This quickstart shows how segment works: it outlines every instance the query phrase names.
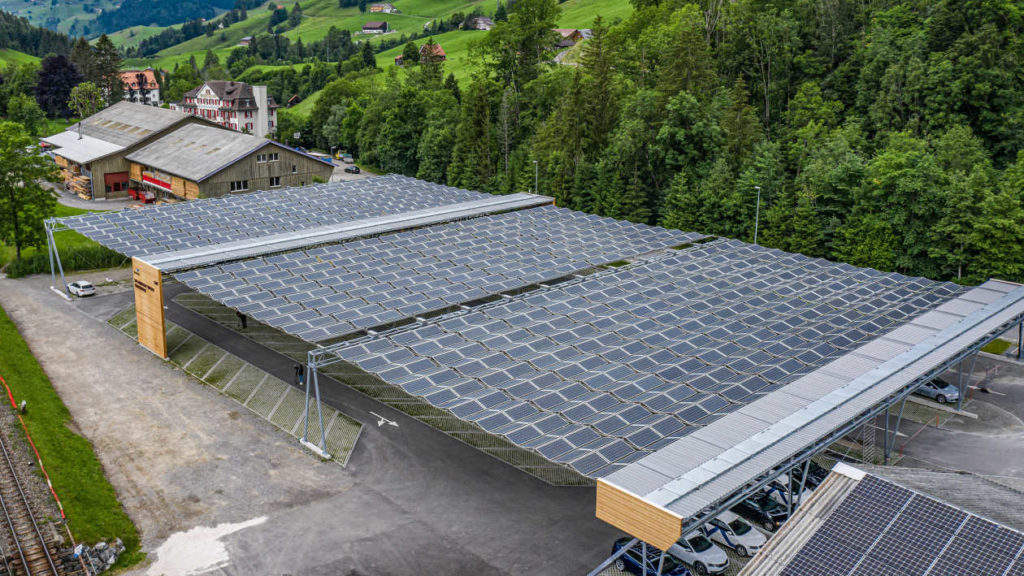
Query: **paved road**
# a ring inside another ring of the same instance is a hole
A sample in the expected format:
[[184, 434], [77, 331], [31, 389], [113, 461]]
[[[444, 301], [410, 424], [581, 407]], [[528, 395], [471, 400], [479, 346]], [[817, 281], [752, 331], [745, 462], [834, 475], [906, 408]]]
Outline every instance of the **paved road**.
[[[990, 393], [972, 392], [974, 401], [968, 409], [978, 414], [979, 419], [955, 418], [939, 429], [933, 427], [925, 428], [905, 447], [903, 465], [933, 467], [941, 469], [964, 470], [988, 476], [1002, 476], [1024, 479], [1024, 391], [1024, 367], [1001, 361], [1000, 375], [988, 386]], [[982, 371], [997, 361], [981, 358], [977, 361], [977, 370]], [[903, 432], [910, 434], [918, 431], [919, 425], [912, 423], [910, 428], [903, 428]]]
[[[347, 469], [320, 463], [274, 432], [243, 416], [227, 419], [228, 401], [202, 385], [183, 388], [185, 378], [97, 320], [127, 301], [124, 293], [65, 303], [47, 290], [48, 278], [37, 278], [0, 282], [0, 304], [10, 308], [19, 324], [32, 323], [30, 344], [48, 349], [41, 358], [81, 429], [94, 441], [118, 491], [129, 493], [124, 503], [131, 516], [141, 518], [145, 548], [153, 553], [172, 532], [265, 516], [267, 520], [221, 537], [231, 562], [218, 570], [222, 574], [584, 574], [605, 557], [618, 532], [594, 518], [594, 489], [553, 487], [326, 378], [320, 380], [326, 400], [367, 425]], [[290, 382], [293, 362], [169, 301], [167, 318]], [[114, 435], [103, 431], [111, 417], [102, 413], [101, 405], [116, 406], [132, 415], [119, 424], [151, 429], [150, 418], [161, 418], [162, 436], [152, 439], [122, 432]], [[178, 445], [166, 422], [180, 421], [182, 438], [195, 435], [188, 427], [204, 427], [202, 446]], [[68, 330], [77, 331], [92, 351], [79, 350], [69, 359], [60, 346]], [[94, 358], [109, 373], [101, 385], [96, 382], [96, 369], [80, 370], [73, 363], [88, 364]], [[399, 422], [399, 426], [378, 429], [370, 410]], [[238, 421], [260, 433], [253, 439], [239, 430]], [[159, 513], [160, 508], [193, 510], [191, 515]], [[168, 395], [189, 394], [174, 398], [174, 412], [166, 415]]]

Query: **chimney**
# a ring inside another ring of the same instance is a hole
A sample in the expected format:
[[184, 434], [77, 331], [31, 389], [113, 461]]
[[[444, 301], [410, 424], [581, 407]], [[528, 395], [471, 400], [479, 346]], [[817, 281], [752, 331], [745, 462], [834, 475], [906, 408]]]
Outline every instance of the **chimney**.
[[253, 95], [257, 108], [256, 118], [254, 124], [253, 134], [258, 137], [265, 137], [268, 132], [268, 99], [266, 86], [252, 86]]

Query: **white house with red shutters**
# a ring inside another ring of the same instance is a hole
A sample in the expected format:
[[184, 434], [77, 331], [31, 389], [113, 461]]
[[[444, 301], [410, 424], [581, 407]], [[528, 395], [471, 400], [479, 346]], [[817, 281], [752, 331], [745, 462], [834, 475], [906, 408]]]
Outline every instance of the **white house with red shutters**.
[[268, 95], [266, 86], [252, 86], [243, 82], [211, 80], [196, 88], [185, 93], [182, 102], [171, 104], [171, 108], [208, 119], [228, 128], [262, 137], [277, 132], [277, 104], [272, 97]]

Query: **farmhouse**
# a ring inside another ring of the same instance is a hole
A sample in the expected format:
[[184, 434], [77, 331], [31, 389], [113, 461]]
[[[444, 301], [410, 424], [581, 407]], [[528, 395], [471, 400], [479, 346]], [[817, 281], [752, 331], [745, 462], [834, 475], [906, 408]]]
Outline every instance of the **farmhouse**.
[[157, 106], [161, 105], [160, 94], [160, 87], [155, 72], [151, 67], [144, 70], [125, 70], [120, 73], [124, 88], [123, 99], [130, 102]]
[[461, 25], [461, 28], [467, 30], [479, 30], [488, 31], [492, 29], [495, 25], [494, 21], [488, 17], [480, 15], [476, 16], [471, 16], [464, 21]]
[[370, 13], [381, 13], [396, 14], [401, 12], [393, 4], [389, 3], [374, 3], [369, 8]]
[[197, 116], [201, 116], [232, 130], [243, 131], [261, 137], [276, 132], [278, 106], [273, 97], [268, 95], [267, 86], [253, 86], [243, 82], [211, 80], [196, 88], [185, 93], [181, 102], [172, 104], [170, 108]]
[[364, 24], [362, 28], [362, 32], [368, 34], [380, 34], [387, 33], [389, 29], [387, 22], [381, 21], [369, 21]]
[[[429, 42], [422, 45], [419, 50], [419, 54], [420, 62], [436, 63], [446, 61], [446, 54], [440, 44]], [[400, 54], [394, 58], [395, 66], [404, 66], [404, 57]]]
[[188, 200], [221, 196], [234, 192], [272, 189], [288, 186], [303, 186], [317, 181], [328, 182], [333, 170], [332, 164], [267, 139], [204, 125], [190, 125], [175, 131], [126, 156], [130, 164], [130, 178], [132, 185], [161, 197], [169, 197]]
[[176, 111], [123, 101], [86, 118], [62, 132], [43, 138], [42, 141], [54, 147], [53, 157], [60, 169], [66, 188], [85, 199], [103, 199], [124, 197], [128, 195], [129, 182], [128, 165], [125, 156], [160, 137], [184, 125], [196, 123], [206, 124], [205, 120]]

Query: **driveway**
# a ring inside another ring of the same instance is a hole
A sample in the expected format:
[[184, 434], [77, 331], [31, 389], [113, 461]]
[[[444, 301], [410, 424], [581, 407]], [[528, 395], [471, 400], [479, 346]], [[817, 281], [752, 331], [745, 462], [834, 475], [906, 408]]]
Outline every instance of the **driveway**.
[[[48, 290], [48, 276], [0, 281], [0, 302], [19, 327], [67, 405], [79, 430], [92, 442], [124, 506], [139, 527], [153, 563], [130, 574], [172, 574], [197, 569], [225, 574], [583, 574], [602, 561], [618, 532], [594, 518], [594, 489], [553, 487], [338, 384], [325, 384], [325, 394], [348, 414], [368, 424], [347, 467], [320, 462], [266, 422], [239, 411], [235, 403], [187, 377], [102, 321], [129, 298], [124, 283], [101, 286], [98, 297], [67, 303]], [[247, 348], [224, 334], [216, 344], [291, 377], [291, 361], [258, 346]], [[399, 423], [379, 428], [371, 410]], [[210, 321], [189, 311], [195, 325]], [[171, 305], [169, 315], [185, 314]]]

